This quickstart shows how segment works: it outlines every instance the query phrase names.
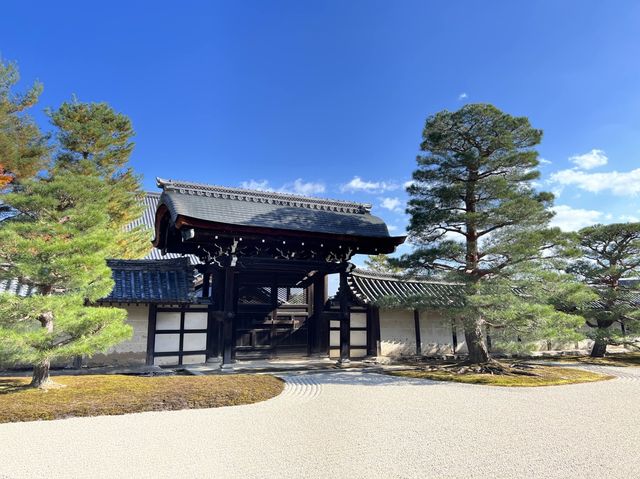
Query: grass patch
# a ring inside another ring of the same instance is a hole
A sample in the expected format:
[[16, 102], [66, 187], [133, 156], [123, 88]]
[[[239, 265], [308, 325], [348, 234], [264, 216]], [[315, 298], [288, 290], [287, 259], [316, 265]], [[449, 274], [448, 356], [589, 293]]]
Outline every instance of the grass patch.
[[284, 384], [280, 379], [267, 375], [188, 376], [141, 377], [117, 375], [90, 375], [86, 376], [56, 376], [51, 379], [67, 387], [44, 390], [40, 390], [27, 387], [31, 378], [0, 378], [0, 423], [39, 420], [48, 420], [84, 416], [117, 415], [136, 412], [174, 410], [197, 408], [208, 408], [255, 403], [269, 399], [277, 395], [283, 390]]
[[390, 372], [390, 374], [404, 377], [435, 380], [508, 387], [536, 387], [571, 384], [611, 379], [613, 377], [573, 368], [566, 368], [546, 366], [539, 366], [532, 370], [538, 375], [534, 376], [510, 375], [499, 375], [472, 373], [458, 373], [445, 370], [411, 370]]
[[640, 353], [625, 353], [621, 354], [610, 354], [603, 358], [593, 358], [589, 356], [565, 356], [549, 358], [543, 358], [547, 360], [558, 362], [576, 363], [597, 365], [606, 366], [631, 367], [640, 367]]

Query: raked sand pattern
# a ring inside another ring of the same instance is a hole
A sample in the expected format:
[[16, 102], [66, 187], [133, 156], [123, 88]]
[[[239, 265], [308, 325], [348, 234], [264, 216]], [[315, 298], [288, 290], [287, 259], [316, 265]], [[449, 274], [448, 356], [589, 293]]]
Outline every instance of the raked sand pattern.
[[637, 477], [640, 466], [640, 368], [618, 368], [598, 367], [601, 371], [621, 377], [612, 381], [543, 388], [503, 388], [405, 379], [370, 373], [338, 371], [325, 373], [284, 375], [288, 384], [280, 397], [253, 405], [213, 409], [142, 413], [123, 416], [69, 419], [58, 421], [0, 425], [0, 478], [426, 478], [455, 477], [480, 478], [526, 478]]

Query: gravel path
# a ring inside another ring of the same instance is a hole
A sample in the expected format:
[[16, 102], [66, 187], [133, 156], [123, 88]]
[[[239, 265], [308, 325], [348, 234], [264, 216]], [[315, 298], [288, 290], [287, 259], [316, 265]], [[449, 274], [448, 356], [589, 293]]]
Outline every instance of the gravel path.
[[598, 368], [624, 377], [612, 381], [545, 388], [501, 388], [406, 379], [370, 373], [336, 372], [286, 376], [288, 383], [281, 396], [259, 404], [216, 409], [142, 413], [129, 415], [0, 425], [0, 478], [9, 478], [307, 478], [413, 478], [417, 477], [526, 478], [637, 477], [640, 470], [640, 368]]

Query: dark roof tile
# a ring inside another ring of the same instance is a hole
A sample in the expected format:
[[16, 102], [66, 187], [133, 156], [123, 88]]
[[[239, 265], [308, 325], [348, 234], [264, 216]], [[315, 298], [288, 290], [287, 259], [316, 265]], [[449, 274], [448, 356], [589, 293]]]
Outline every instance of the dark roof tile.
[[432, 305], [433, 307], [460, 306], [460, 300], [462, 292], [462, 284], [440, 282], [427, 279], [411, 279], [396, 275], [380, 273], [357, 269], [348, 274], [347, 281], [352, 294], [360, 301], [366, 304], [373, 304], [385, 297], [394, 297], [403, 299], [420, 296], [422, 302]]
[[193, 269], [187, 258], [164, 260], [108, 260], [108, 264], [111, 269], [115, 285], [110, 295], [105, 298], [100, 302], [145, 303], [189, 303], [193, 297]]
[[294, 230], [303, 230], [308, 232], [381, 238], [389, 236], [386, 225], [382, 219], [370, 214], [371, 205], [272, 192], [242, 189], [158, 179], [158, 185], [163, 188], [159, 204], [165, 204], [169, 210], [173, 221], [179, 216], [219, 223], [275, 229]]

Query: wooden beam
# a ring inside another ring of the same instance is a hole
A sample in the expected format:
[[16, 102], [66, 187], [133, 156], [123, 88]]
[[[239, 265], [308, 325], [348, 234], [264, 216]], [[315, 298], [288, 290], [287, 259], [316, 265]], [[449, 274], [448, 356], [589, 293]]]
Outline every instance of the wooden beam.
[[456, 320], [452, 319], [451, 323], [452, 329], [452, 340], [453, 354], [457, 353], [458, 342], [457, 335], [457, 327]]
[[233, 328], [235, 312], [235, 268], [231, 267], [226, 267], [224, 274], [224, 314], [222, 327], [223, 357], [223, 365], [230, 364], [232, 361], [233, 347]]
[[202, 292], [202, 298], [209, 298], [210, 296], [210, 281], [211, 273], [207, 271], [203, 273], [203, 278], [201, 290]]
[[153, 365], [154, 363], [155, 336], [157, 309], [157, 305], [152, 303], [153, 304], [149, 304], [148, 317], [147, 347], [146, 354], [146, 365]]
[[379, 307], [375, 305], [367, 305], [367, 356], [374, 357], [381, 356], [380, 345], [381, 334], [380, 333], [380, 324]]
[[416, 355], [421, 357], [422, 353], [421, 333], [420, 328], [420, 311], [415, 308], [413, 312], [414, 318], [415, 337], [416, 341]]
[[348, 297], [348, 293], [347, 274], [346, 270], [340, 271], [340, 293], [339, 297], [340, 309], [340, 314], [341, 318], [340, 323], [340, 362], [345, 363], [350, 361], [350, 321]]
[[329, 354], [329, 320], [323, 313], [324, 307], [326, 300], [325, 275], [317, 274], [313, 277], [313, 305], [312, 326], [310, 330], [312, 348], [311, 349], [311, 354], [326, 356]]

